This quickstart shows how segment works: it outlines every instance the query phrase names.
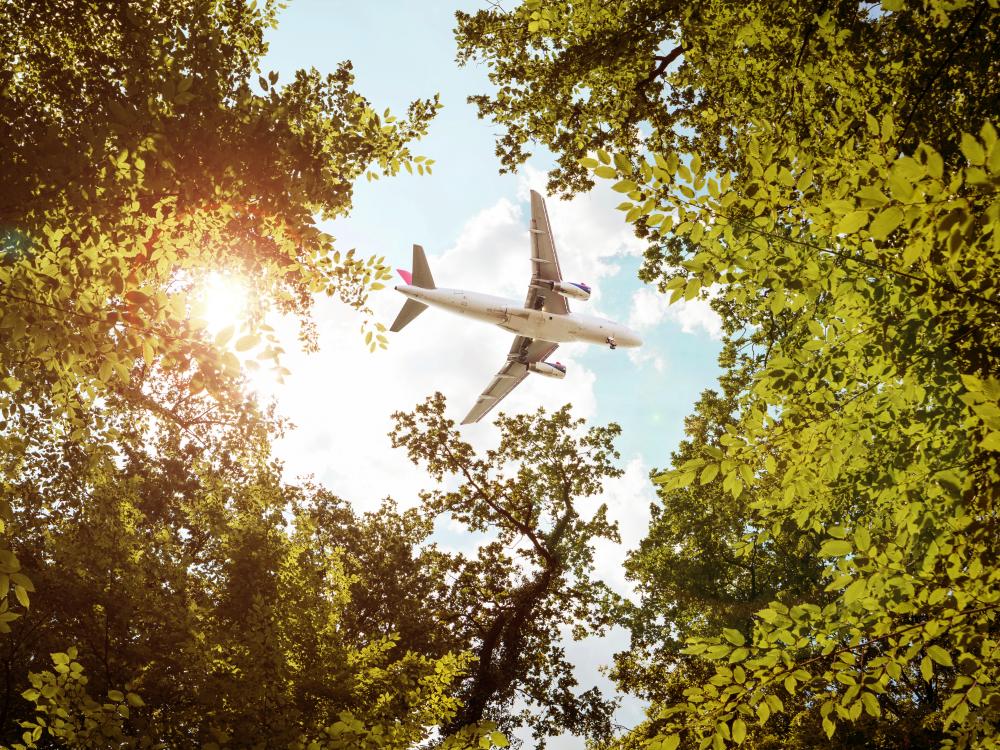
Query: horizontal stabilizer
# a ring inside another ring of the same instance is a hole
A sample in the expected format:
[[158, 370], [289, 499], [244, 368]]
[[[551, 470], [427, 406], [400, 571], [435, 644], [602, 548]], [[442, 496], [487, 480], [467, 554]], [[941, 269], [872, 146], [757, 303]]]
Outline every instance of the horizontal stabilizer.
[[425, 304], [408, 298], [389, 330], [393, 332], [399, 332], [429, 306]]

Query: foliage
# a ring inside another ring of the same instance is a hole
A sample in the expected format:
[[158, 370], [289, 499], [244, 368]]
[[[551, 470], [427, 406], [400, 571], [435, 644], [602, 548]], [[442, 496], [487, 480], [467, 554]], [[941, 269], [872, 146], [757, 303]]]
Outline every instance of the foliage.
[[[700, 658], [683, 653], [686, 640], [693, 636], [710, 636], [727, 627], [751, 635], [754, 613], [781, 591], [798, 597], [816, 588], [823, 568], [807, 535], [795, 533], [794, 525], [781, 535], [765, 541], [753, 539], [749, 550], [744, 549], [747, 530], [753, 528], [755, 518], [744, 495], [737, 499], [723, 489], [709, 471], [703, 473], [704, 480], [660, 496], [661, 503], [653, 506], [649, 532], [625, 563], [628, 577], [635, 581], [640, 603], [627, 616], [632, 635], [632, 650], [617, 655], [614, 676], [623, 689], [662, 706], [678, 699], [693, 679], [701, 679], [708, 667]], [[735, 425], [734, 400], [707, 390], [685, 424], [688, 437], [671, 458], [676, 466], [702, 455], [706, 447], [718, 449], [726, 424]], [[729, 382], [727, 390], [737, 391], [737, 384]]]
[[537, 142], [555, 153], [558, 164], [550, 173], [549, 191], [573, 192], [593, 186], [593, 179], [578, 161], [601, 147], [631, 160], [646, 152], [697, 153], [711, 168], [734, 169], [743, 163], [731, 144], [751, 120], [776, 122], [799, 141], [808, 140], [819, 154], [837, 129], [825, 127], [824, 116], [835, 106], [845, 122], [863, 122], [868, 106], [892, 106], [898, 113], [900, 147], [911, 152], [921, 140], [941, 151], [954, 149], [954, 134], [993, 115], [1000, 105], [1000, 94], [992, 83], [996, 77], [995, 2], [884, 2], [825, 2], [685, 3], [657, 0], [628, 0], [616, 3], [527, 0], [507, 11], [498, 6], [473, 13], [457, 12], [458, 62], [485, 61], [495, 92], [471, 97], [481, 116], [504, 126], [496, 145], [504, 170], [513, 170], [529, 157], [525, 145]]
[[[436, 99], [415, 101], [403, 119], [378, 114], [355, 90], [349, 62], [329, 76], [303, 70], [282, 87], [273, 73], [250, 82], [266, 49], [262, 33], [274, 23], [275, 3], [174, 1], [154, 4], [100, 0], [56, 5], [15, 0], [0, 8], [0, 171], [5, 175], [0, 197], [0, 440], [15, 477], [18, 459], [46, 440], [115, 441], [109, 409], [120, 403], [141, 405], [197, 434], [221, 423], [244, 425], [254, 412], [240, 394], [242, 373], [262, 363], [277, 362], [282, 349], [261, 319], [268, 305], [299, 315], [309, 340], [308, 310], [313, 293], [333, 294], [359, 310], [389, 272], [381, 260], [334, 252], [333, 239], [315, 226], [315, 216], [338, 216], [349, 210], [352, 182], [363, 174], [393, 174], [417, 161], [406, 144], [423, 134], [438, 105]], [[202, 280], [213, 271], [243, 278], [258, 300], [236, 336], [232, 329], [210, 337], [201, 318]], [[4, 552], [0, 564], [7, 575], [19, 575], [16, 561]], [[23, 605], [29, 586], [15, 577], [13, 592]], [[0, 602], [4, 627], [15, 614]], [[199, 403], [201, 392], [210, 395], [215, 403]]]
[[[813, 724], [828, 738], [865, 727], [884, 742], [996, 747], [1000, 705], [997, 613], [1000, 597], [996, 538], [1000, 401], [997, 280], [1000, 150], [990, 117], [997, 111], [998, 46], [995, 2], [892, 2], [878, 8], [854, 3], [628, 3], [605, 5], [529, 2], [510, 13], [491, 11], [459, 19], [463, 54], [485, 56], [500, 87], [483, 111], [510, 126], [501, 145], [511, 166], [522, 157], [515, 147], [531, 135], [562, 154], [554, 185], [573, 188], [587, 183], [571, 164], [615, 181], [627, 219], [651, 239], [644, 275], [677, 300], [713, 294], [730, 339], [722, 361], [742, 385], [731, 393], [734, 417], [715, 415], [719, 442], [706, 441], [660, 479], [665, 508], [675, 508], [687, 492], [722, 492], [743, 506], [731, 519], [746, 518], [745, 556], [766, 545], [812, 544], [824, 569], [822, 582], [807, 591], [786, 586], [752, 616], [752, 628], [726, 627], [712, 635], [692, 632], [686, 651], [710, 669], [653, 714], [657, 748], [762, 744], [779, 721], [802, 738]], [[663, 86], [636, 85], [640, 72], [655, 66], [654, 51], [675, 46], [679, 65], [652, 68]], [[636, 39], [641, 48], [611, 52], [604, 38]], [[651, 538], [633, 564], [647, 567], [657, 543]], [[653, 125], [651, 135], [639, 140], [639, 119]]]
[[[910, 712], [893, 699], [923, 692], [906, 684], [922, 680], [937, 698], [932, 723], [950, 729], [960, 746], [991, 734], [1000, 695], [991, 691], [997, 669], [993, 624], [1000, 599], [995, 573], [996, 459], [989, 456], [994, 429], [984, 420], [993, 402], [996, 342], [987, 334], [968, 342], [973, 331], [996, 330], [996, 186], [1000, 181], [1000, 154], [992, 127], [964, 137], [967, 165], [944, 172], [942, 155], [923, 144], [914, 158], [895, 155], [893, 119], [888, 115], [869, 119], [870, 137], [862, 154], [851, 142], [832, 160], [820, 159], [790, 145], [761, 152], [757, 132], [746, 141], [750, 168], [737, 183], [727, 173], [714, 187], [695, 156], [688, 167], [662, 158], [645, 165], [649, 183], [625, 186], [637, 205], [656, 194], [648, 213], [676, 211], [675, 235], [688, 235], [697, 252], [682, 264], [688, 272], [667, 282], [676, 299], [719, 280], [743, 323], [761, 327], [746, 339], [767, 349], [744, 363], [754, 380], [739, 398], [740, 424], [720, 439], [721, 446], [683, 463], [667, 482], [677, 488], [712, 473], [735, 498], [753, 486], [761, 540], [780, 536], [787, 520], [826, 538], [818, 553], [829, 561], [827, 591], [839, 593], [829, 604], [822, 595], [789, 607], [779, 600], [758, 612], [752, 643], [737, 633], [693, 643], [688, 652], [726, 660], [709, 685], [687, 691], [685, 710], [711, 725], [710, 737], [742, 739], [751, 704], [761, 724], [784, 706], [775, 688], [809, 696], [831, 737], [839, 720], [889, 713], [898, 721]], [[768, 125], [759, 124], [760, 139], [774, 137]], [[754, 169], [755, 153], [771, 166]], [[988, 166], [983, 152], [996, 154]]]
[[[433, 739], [444, 748], [506, 746], [505, 732], [528, 723], [540, 741], [567, 728], [607, 738], [612, 705], [594, 689], [580, 693], [560, 644], [569, 625], [580, 636], [602, 630], [614, 613], [615, 598], [591, 577], [591, 539], [617, 536], [602, 507], [589, 519], [579, 516], [576, 500], [599, 492], [603, 479], [621, 473], [613, 466], [615, 426], [583, 431], [567, 411], [501, 419], [501, 443], [485, 455], [476, 455], [443, 416], [444, 400], [438, 395], [409, 415], [399, 414], [393, 440], [440, 481], [457, 472], [459, 484], [424, 494], [423, 506], [400, 513], [391, 502], [371, 513], [356, 514], [347, 503], [317, 487], [282, 485], [279, 467], [268, 460], [268, 423], [255, 421], [252, 430], [220, 430], [205, 449], [173, 422], [158, 422], [136, 406], [117, 415], [118, 445], [97, 447], [63, 439], [20, 458], [19, 480], [8, 483], [13, 548], [38, 590], [3, 644], [0, 743], [30, 747], [56, 741], [75, 747], [255, 746], [347, 748], [404, 747]], [[444, 552], [430, 541], [436, 518], [444, 513], [491, 538], [471, 553]]]
[[[281, 486], [276, 472], [239, 433], [220, 447], [230, 458], [224, 466], [206, 465], [203, 452], [185, 441], [177, 427], [162, 431], [151, 445], [149, 425], [135, 426], [126, 460], [111, 453], [85, 455], [73, 442], [36, 457], [15, 488], [11, 528], [18, 555], [38, 587], [31, 606], [4, 641], [3, 741], [8, 745], [59, 742], [74, 747], [148, 747], [152, 745], [222, 747], [274, 746], [340, 748], [411, 747], [456, 713], [455, 685], [470, 665], [468, 656], [439, 647], [435, 653], [401, 640], [389, 621], [351, 627], [352, 592], [371, 586], [338, 540], [367, 533], [357, 518], [326, 530], [312, 524], [317, 508], [347, 507], [321, 490]], [[477, 741], [495, 731], [484, 723], [469, 730]], [[412, 565], [429, 576], [435, 572], [415, 555]]]
[[568, 405], [547, 416], [542, 408], [533, 415], [499, 416], [500, 440], [496, 447], [479, 454], [460, 437], [453, 421], [444, 418], [445, 398], [437, 393], [410, 414], [396, 414], [392, 445], [405, 448], [412, 460], [426, 466], [429, 475], [437, 481], [447, 480], [453, 489], [438, 489], [422, 494], [425, 511], [432, 516], [446, 514], [472, 531], [490, 534], [472, 560], [459, 556], [447, 597], [454, 614], [444, 620], [476, 661], [457, 691], [463, 706], [444, 730], [448, 733], [489, 718], [506, 731], [524, 723], [531, 727], [537, 746], [544, 746], [545, 738], [566, 730], [600, 739], [608, 738], [613, 705], [594, 688], [577, 695], [575, 678], [560, 646], [565, 629], [579, 639], [610, 624], [616, 608], [614, 595], [601, 583], [591, 579], [593, 560], [592, 539], [618, 539], [616, 524], [608, 521], [604, 504], [588, 519], [579, 514], [577, 500], [600, 493], [604, 479], [622, 475], [613, 462], [618, 456], [611, 443], [620, 430], [616, 424], [582, 431], [582, 420], [571, 417]]

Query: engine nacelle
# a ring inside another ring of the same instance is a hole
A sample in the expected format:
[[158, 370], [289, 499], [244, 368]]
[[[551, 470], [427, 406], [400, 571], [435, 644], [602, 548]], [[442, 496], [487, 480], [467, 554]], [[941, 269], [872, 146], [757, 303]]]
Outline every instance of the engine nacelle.
[[591, 294], [591, 287], [584, 283], [579, 283], [560, 281], [552, 282], [552, 289], [562, 295], [568, 297], [581, 300], [588, 300]]
[[562, 379], [566, 376], [567, 368], [559, 362], [549, 363], [551, 362], [540, 361], [528, 364], [529, 371], [551, 378]]

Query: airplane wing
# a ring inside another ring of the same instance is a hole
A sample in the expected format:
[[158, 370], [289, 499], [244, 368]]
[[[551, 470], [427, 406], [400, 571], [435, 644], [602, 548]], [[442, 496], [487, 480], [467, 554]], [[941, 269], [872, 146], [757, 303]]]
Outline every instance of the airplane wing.
[[540, 288], [535, 284], [540, 281], [561, 281], [562, 278], [553, 238], [543, 198], [537, 191], [531, 191], [531, 202], [532, 216], [530, 225], [531, 245], [532, 276], [525, 305], [529, 309], [540, 309], [553, 314], [568, 314], [569, 308], [566, 297], [548, 289]]
[[477, 422], [529, 375], [528, 364], [544, 360], [554, 352], [558, 344], [517, 335], [508, 356], [507, 361], [481, 395], [472, 409], [463, 420], [462, 424]]

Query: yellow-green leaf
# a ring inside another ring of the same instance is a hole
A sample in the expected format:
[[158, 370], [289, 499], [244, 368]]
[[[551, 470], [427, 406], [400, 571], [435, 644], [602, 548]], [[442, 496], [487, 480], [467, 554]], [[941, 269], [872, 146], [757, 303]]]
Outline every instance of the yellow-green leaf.
[[950, 655], [946, 650], [939, 646], [935, 645], [931, 645], [926, 648], [928, 656], [935, 662], [943, 666], [949, 667], [954, 666]]
[[861, 210], [859, 211], [854, 211], [846, 215], [839, 223], [833, 232], [836, 234], [851, 234], [858, 231], [868, 223], [869, 215], [868, 211]]
[[869, 231], [873, 239], [878, 240], [883, 240], [900, 225], [904, 217], [902, 210], [897, 207], [890, 207], [878, 214], [869, 227]]
[[820, 549], [820, 555], [826, 557], [837, 557], [849, 554], [853, 551], [852, 543], [844, 540], [830, 539], [823, 543]]
[[742, 632], [736, 629], [728, 628], [723, 630], [723, 637], [735, 646], [744, 646], [746, 641]]
[[982, 146], [975, 137], [967, 133], [963, 133], [961, 137], [961, 149], [963, 154], [971, 165], [979, 166], [984, 164], [985, 160], [985, 152]]
[[235, 349], [238, 351], [245, 351], [251, 349], [259, 343], [260, 337], [256, 335], [247, 335], [242, 337], [236, 342]]
[[707, 484], [713, 480], [719, 473], [720, 465], [716, 463], [707, 464], [700, 475], [700, 484]]
[[732, 740], [737, 744], [742, 744], [745, 740], [747, 731], [745, 722], [740, 718], [738, 718], [733, 721], [731, 732]]

